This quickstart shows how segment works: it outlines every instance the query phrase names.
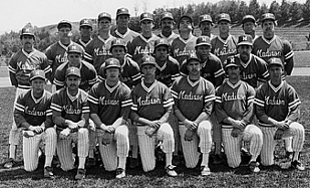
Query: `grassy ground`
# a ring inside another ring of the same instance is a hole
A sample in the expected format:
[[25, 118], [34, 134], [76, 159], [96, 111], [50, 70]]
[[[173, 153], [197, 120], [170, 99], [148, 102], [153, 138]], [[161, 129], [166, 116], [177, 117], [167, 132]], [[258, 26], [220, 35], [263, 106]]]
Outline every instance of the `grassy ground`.
[[[107, 172], [101, 167], [97, 167], [92, 169], [88, 169], [86, 178], [81, 181], [73, 181], [75, 171], [67, 172], [63, 172], [59, 169], [55, 169], [56, 179], [52, 180], [43, 179], [42, 163], [37, 171], [30, 173], [26, 173], [22, 168], [22, 163], [21, 146], [17, 152], [19, 162], [17, 166], [11, 170], [6, 170], [0, 164], [0, 187], [55, 187], [150, 187], [310, 187], [309, 170], [302, 172], [296, 170], [288, 169], [282, 170], [276, 167], [268, 168], [261, 168], [260, 174], [250, 174], [245, 166], [235, 169], [231, 169], [224, 165], [214, 166], [210, 166], [213, 175], [206, 177], [199, 176], [199, 169], [187, 169], [182, 165], [177, 167], [178, 177], [174, 178], [167, 177], [163, 168], [163, 164], [159, 163], [153, 172], [143, 173], [141, 168], [133, 170], [127, 170], [127, 177], [121, 180], [115, 180], [113, 172]], [[298, 92], [302, 102], [301, 109], [301, 117], [300, 122], [306, 127], [306, 139], [301, 159], [309, 169], [310, 163], [310, 141], [309, 136], [310, 124], [310, 97], [308, 93], [310, 90], [309, 81], [310, 83], [310, 77], [289, 77], [288, 82], [292, 84]], [[8, 135], [12, 118], [12, 109], [14, 97], [14, 88], [0, 88], [0, 101], [2, 101], [0, 108], [0, 123], [2, 128], [0, 130], [0, 163], [4, 162], [7, 157], [7, 153]], [[284, 151], [281, 147], [283, 143], [279, 142], [276, 153], [276, 163], [285, 168], [289, 163], [280, 163], [283, 159]]]

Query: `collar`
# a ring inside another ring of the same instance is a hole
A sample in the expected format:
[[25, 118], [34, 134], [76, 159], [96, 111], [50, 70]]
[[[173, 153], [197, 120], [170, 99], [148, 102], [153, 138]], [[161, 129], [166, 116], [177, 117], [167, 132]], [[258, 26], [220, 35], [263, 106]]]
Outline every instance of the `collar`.
[[157, 80], [155, 80], [153, 84], [149, 87], [146, 86], [144, 82], [144, 79], [142, 79], [141, 84], [142, 88], [148, 93], [150, 93], [156, 85], [157, 84]]
[[46, 92], [44, 89], [42, 96], [41, 97], [37, 99], [34, 97], [33, 90], [31, 90], [31, 97], [35, 103], [36, 104], [38, 104], [43, 98], [46, 94]]
[[106, 79], [104, 83], [106, 88], [109, 92], [110, 93], [111, 93], [120, 85], [120, 81], [116, 82], [118, 83], [116, 84], [115, 85], [111, 87], [108, 85]]

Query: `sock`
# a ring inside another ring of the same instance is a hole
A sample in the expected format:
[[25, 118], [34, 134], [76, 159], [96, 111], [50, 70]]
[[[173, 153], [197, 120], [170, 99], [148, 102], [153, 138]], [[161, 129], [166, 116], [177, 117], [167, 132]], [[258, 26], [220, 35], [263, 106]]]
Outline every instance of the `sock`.
[[49, 156], [45, 155], [45, 163], [44, 167], [48, 167], [47, 166], [51, 167], [51, 163], [52, 163], [53, 156]]
[[15, 145], [9, 145], [9, 158], [15, 159], [16, 154], [16, 150], [17, 146]]
[[79, 164], [78, 169], [84, 169], [85, 168], [85, 164], [86, 158], [84, 157], [79, 157]]
[[215, 152], [213, 152], [217, 155], [220, 155], [221, 153], [221, 144], [215, 143]]
[[138, 146], [133, 146], [132, 149], [132, 158], [133, 158], [137, 159], [138, 157]]
[[167, 166], [172, 165], [172, 153], [167, 153], [165, 154], [166, 160], [166, 167], [169, 167]]
[[124, 156], [120, 156], [122, 157], [118, 157], [118, 168], [124, 169], [125, 171], [126, 163], [126, 157]]
[[91, 149], [89, 151], [88, 157], [90, 158], [94, 158], [94, 151], [95, 150]]
[[201, 166], [205, 166], [208, 167], [209, 161], [209, 154], [207, 153], [203, 153], [202, 155], [202, 159]]
[[295, 152], [297, 151], [294, 152], [293, 161], [298, 160], [299, 160], [299, 153], [301, 152]]

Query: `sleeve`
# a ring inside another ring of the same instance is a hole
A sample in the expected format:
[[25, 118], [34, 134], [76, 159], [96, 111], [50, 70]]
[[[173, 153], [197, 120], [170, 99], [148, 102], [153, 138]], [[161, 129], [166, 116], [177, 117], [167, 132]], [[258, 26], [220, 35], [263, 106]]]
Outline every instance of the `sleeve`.
[[19, 95], [15, 104], [14, 109], [14, 119], [17, 127], [19, 128], [25, 123], [29, 125], [27, 126], [30, 126], [26, 120], [24, 116], [25, 114], [24, 115], [25, 105], [25, 101], [23, 95]]
[[125, 88], [122, 98], [121, 105], [121, 115], [125, 121], [126, 119], [127, 121], [129, 114], [130, 110], [132, 106], [132, 102], [131, 93], [130, 89], [126, 86], [126, 90]]
[[288, 114], [285, 120], [291, 122], [293, 122], [298, 120], [300, 115], [300, 110], [299, 105], [300, 107], [301, 102], [299, 98], [297, 93], [294, 88], [290, 86], [289, 88], [288, 95], [288, 107], [289, 109]]
[[105, 74], [104, 69], [105, 63], [103, 62], [99, 69], [98, 74], [98, 80], [101, 81], [105, 80]]
[[46, 77], [50, 82], [51, 80], [51, 74], [52, 70], [48, 59], [47, 58], [45, 54], [43, 54], [42, 60], [41, 69], [44, 70]]
[[86, 57], [86, 61], [90, 62], [91, 64], [93, 61], [93, 57], [92, 59], [93, 51], [93, 41], [91, 41], [86, 45], [85, 50], [84, 58], [85, 57]]
[[85, 96], [81, 102], [82, 104], [81, 103], [82, 107], [82, 114], [89, 114], [90, 113], [90, 109], [88, 99], [88, 95], [85, 91]]
[[246, 108], [245, 108], [246, 110], [242, 119], [242, 120], [244, 123], [244, 125], [247, 125], [252, 122], [254, 115], [254, 109], [253, 104], [255, 95], [255, 91], [254, 88], [247, 84], [246, 85], [247, 89], [246, 104]]
[[171, 93], [174, 100], [174, 106], [175, 110], [179, 110], [179, 100], [178, 95], [179, 97], [178, 84], [178, 80], [174, 81], [174, 82], [171, 88]]
[[135, 89], [136, 91], [136, 87], [132, 90], [131, 94], [132, 102], [131, 110], [137, 112], [138, 110], [138, 103], [136, 93]]
[[97, 73], [94, 67], [92, 66], [89, 70], [88, 79], [88, 83], [91, 88], [95, 83], [97, 83], [98, 80]]
[[140, 69], [137, 63], [135, 62], [133, 62], [133, 66], [131, 80], [132, 78], [133, 84], [135, 87], [139, 82], [140, 84], [142, 76], [140, 70]]
[[265, 105], [264, 98], [265, 94], [264, 89], [265, 89], [264, 85], [261, 85], [257, 90], [255, 95], [254, 102], [254, 106], [257, 118], [260, 120], [262, 116], [268, 116], [265, 112]]
[[211, 40], [211, 53], [215, 54], [214, 53], [214, 52], [216, 45], [217, 36], [215, 37]]
[[17, 67], [17, 63], [15, 57], [15, 55], [13, 55], [10, 60], [9, 63], [8, 68], [10, 79], [12, 86], [13, 86], [17, 87], [18, 85], [18, 83], [16, 77]]
[[47, 102], [48, 102], [48, 108], [46, 110], [46, 119], [44, 123], [45, 125], [45, 129], [50, 128], [48, 127], [53, 127], [54, 125], [52, 119], [52, 113], [51, 104], [51, 100], [52, 98], [50, 97]]
[[225, 77], [225, 72], [222, 65], [221, 60], [218, 58], [217, 57], [214, 61], [216, 62], [214, 68], [214, 73], [215, 83], [215, 87], [217, 87], [221, 85], [222, 84]]
[[90, 90], [88, 94], [88, 100], [89, 104], [90, 114], [98, 114], [99, 98], [98, 99], [97, 89], [98, 85], [94, 85]]
[[267, 64], [263, 59], [259, 58], [257, 58], [257, 62], [259, 71], [258, 76], [258, 81], [265, 82], [269, 80], [269, 74]]
[[209, 82], [207, 82], [206, 89], [207, 87], [206, 92], [204, 98], [204, 107], [203, 111], [208, 115], [210, 116], [213, 110], [214, 102], [216, 98], [215, 95], [215, 90], [213, 84], [212, 84]]
[[128, 42], [127, 45], [128, 52], [132, 57], [134, 53], [134, 43], [135, 39], [134, 41], [135, 37], [133, 40]]
[[216, 94], [214, 95], [216, 95], [215, 106], [215, 112], [219, 123], [223, 123], [223, 120], [227, 118], [228, 116], [223, 107], [222, 94], [222, 87], [218, 87], [216, 90]]
[[62, 88], [65, 86], [65, 75], [63, 74], [64, 68], [63, 66], [59, 66], [56, 70], [54, 75], [54, 79], [53, 82], [57, 87], [57, 89]]
[[174, 101], [170, 91], [168, 87], [165, 86], [163, 89], [164, 89], [163, 100], [163, 107], [166, 109], [174, 105]]
[[58, 116], [57, 112], [60, 113], [62, 112], [62, 103], [61, 99], [60, 92], [56, 92], [52, 97], [51, 107], [53, 115], [53, 117], [56, 113]]
[[188, 70], [186, 66], [186, 61], [185, 61], [181, 63], [180, 71], [180, 75], [183, 76], [189, 75], [188, 74]]
[[52, 53], [53, 49], [52, 51], [52, 46], [53, 45], [49, 46], [46, 50], [45, 54], [48, 60], [53, 61], [54, 61], [54, 58]]
[[174, 80], [180, 76], [180, 67], [178, 63], [177, 64], [177, 60], [176, 63], [173, 64], [171, 75], [171, 79]]
[[287, 74], [287, 75], [291, 75], [291, 74], [293, 70], [294, 64], [294, 60], [293, 55], [294, 57], [294, 52], [290, 43], [288, 42], [290, 41], [284, 40], [283, 43], [283, 50], [285, 65], [285, 70]]

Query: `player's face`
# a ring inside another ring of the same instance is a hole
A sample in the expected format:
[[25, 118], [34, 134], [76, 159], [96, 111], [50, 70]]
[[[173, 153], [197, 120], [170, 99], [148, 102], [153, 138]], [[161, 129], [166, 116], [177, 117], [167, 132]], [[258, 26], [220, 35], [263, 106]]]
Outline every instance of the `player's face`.
[[31, 84], [33, 92], [36, 94], [41, 94], [44, 90], [45, 84], [45, 80], [41, 79], [42, 78], [38, 78], [33, 80], [32, 80]]
[[62, 27], [58, 30], [58, 34], [61, 40], [62, 39], [71, 39], [69, 38], [73, 35], [72, 34], [70, 27]]
[[91, 34], [92, 28], [87, 26], [84, 26], [80, 27], [80, 35], [84, 37], [89, 37]]
[[168, 50], [166, 46], [158, 46], [155, 50], [155, 56], [156, 60], [162, 61], [166, 61], [168, 56]]
[[206, 61], [208, 59], [210, 52], [211, 49], [209, 45], [201, 45], [203, 46], [198, 46], [196, 49], [196, 53], [199, 58], [203, 61]]
[[191, 60], [187, 65], [187, 70], [188, 68], [189, 75], [200, 75], [201, 66], [200, 62], [195, 60]]
[[275, 66], [271, 66], [269, 69], [270, 79], [272, 81], [278, 81], [282, 79], [281, 77], [282, 77], [283, 72], [283, 68], [280, 66], [273, 65]]
[[67, 57], [68, 57], [68, 65], [71, 66], [79, 67], [82, 59], [82, 55], [78, 53], [69, 53]]
[[235, 66], [227, 68], [228, 79], [229, 78], [231, 80], [235, 80], [240, 78], [240, 68]]
[[140, 25], [143, 33], [144, 32], [151, 32], [153, 27], [154, 26], [152, 21], [150, 20], [145, 20], [140, 23]]
[[208, 22], [209, 21], [205, 21], [200, 24], [200, 28], [202, 32], [202, 35], [210, 34], [212, 29], [212, 23]]
[[106, 79], [109, 81], [118, 81], [120, 73], [120, 72], [119, 68], [110, 68], [106, 69]]
[[218, 25], [219, 31], [221, 33], [228, 33], [230, 30], [230, 23], [227, 21], [223, 21], [225, 20], [221, 21], [220, 21]]
[[161, 26], [162, 32], [171, 32], [173, 30], [174, 26], [174, 21], [170, 19], [163, 19], [161, 22]]
[[254, 23], [252, 22], [247, 22], [243, 24], [243, 29], [245, 34], [252, 34], [255, 30], [256, 27]]
[[271, 20], [267, 20], [263, 22], [262, 25], [263, 34], [265, 38], [270, 39], [274, 36], [275, 26], [274, 22]]
[[111, 51], [112, 51], [112, 53], [113, 57], [118, 59], [119, 60], [123, 60], [126, 53], [125, 49], [123, 49], [125, 48], [120, 46], [117, 46], [113, 47]]
[[182, 31], [189, 31], [193, 30], [192, 24], [190, 20], [190, 19], [185, 17], [184, 19], [183, 17], [179, 24], [179, 30]]
[[75, 76], [71, 75], [73, 76], [70, 76], [66, 77], [66, 84], [69, 90], [77, 90], [79, 86], [81, 79], [79, 77]]
[[247, 62], [249, 60], [252, 49], [253, 48], [249, 45], [241, 45], [238, 47], [238, 51], [240, 55], [240, 57], [243, 62]]
[[21, 37], [21, 41], [24, 48], [31, 48], [32, 47], [34, 43], [34, 39], [33, 36], [27, 35], [25, 35]]
[[120, 15], [121, 16], [118, 16], [117, 20], [116, 20], [118, 28], [119, 27], [126, 27], [127, 28], [128, 27], [129, 17], [128, 15]]
[[98, 30], [101, 31], [106, 31], [110, 29], [111, 23], [109, 20], [109, 19], [104, 18], [99, 21], [98, 22]]
[[144, 65], [141, 69], [142, 72], [145, 78], [154, 77], [155, 77], [156, 69], [156, 67], [152, 65]]

